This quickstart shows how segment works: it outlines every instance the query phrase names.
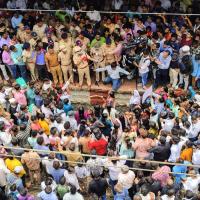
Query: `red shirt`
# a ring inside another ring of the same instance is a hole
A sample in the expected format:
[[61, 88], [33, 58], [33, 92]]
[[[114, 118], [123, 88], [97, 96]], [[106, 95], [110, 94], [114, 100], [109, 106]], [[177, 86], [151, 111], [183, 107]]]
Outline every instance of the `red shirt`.
[[89, 143], [89, 147], [91, 150], [94, 149], [96, 150], [97, 155], [105, 155], [107, 151], [107, 146], [108, 142], [104, 139], [102, 138], [99, 140], [93, 141]]

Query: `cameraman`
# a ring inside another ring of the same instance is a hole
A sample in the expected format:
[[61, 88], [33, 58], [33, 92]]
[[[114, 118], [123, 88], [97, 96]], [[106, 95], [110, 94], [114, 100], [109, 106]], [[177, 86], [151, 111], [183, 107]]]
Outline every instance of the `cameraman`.
[[183, 84], [184, 82], [184, 90], [187, 90], [189, 83], [189, 78], [191, 74], [192, 70], [192, 61], [190, 51], [190, 47], [186, 45], [181, 48], [180, 47], [179, 54], [179, 65], [180, 69], [179, 78], [179, 84]]

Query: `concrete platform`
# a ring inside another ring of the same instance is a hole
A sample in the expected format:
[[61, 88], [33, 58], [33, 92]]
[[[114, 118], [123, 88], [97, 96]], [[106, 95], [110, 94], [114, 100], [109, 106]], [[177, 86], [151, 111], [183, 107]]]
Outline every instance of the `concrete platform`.
[[[73, 84], [71, 87], [71, 99], [72, 103], [79, 104], [84, 104], [91, 105], [91, 98], [89, 97], [96, 95], [100, 96], [105, 99], [106, 98], [108, 93], [112, 88], [110, 84], [109, 85], [105, 85], [102, 83], [100, 83], [99, 86], [94, 84], [92, 86], [90, 90], [88, 88], [86, 84], [80, 89], [78, 86], [78, 84], [74, 86]], [[115, 98], [116, 96], [116, 104], [120, 106], [124, 106], [128, 103], [133, 91], [133, 90], [137, 89], [142, 92], [142, 88], [136, 85], [136, 80], [124, 80], [121, 87], [120, 88], [116, 93]]]

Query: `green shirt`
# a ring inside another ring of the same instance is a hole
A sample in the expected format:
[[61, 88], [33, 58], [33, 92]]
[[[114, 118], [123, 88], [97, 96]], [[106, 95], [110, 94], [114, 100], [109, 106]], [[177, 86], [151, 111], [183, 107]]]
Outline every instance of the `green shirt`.
[[56, 189], [57, 193], [62, 200], [64, 196], [64, 195], [69, 192], [69, 187], [65, 185], [62, 185], [58, 184]]
[[94, 45], [98, 42], [100, 42], [101, 46], [102, 45], [106, 43], [106, 40], [103, 36], [102, 38], [101, 36], [100, 41], [98, 41], [95, 39], [93, 39], [90, 45], [90, 47], [94, 47]]
[[70, 18], [69, 14], [63, 11], [62, 12], [60, 11], [56, 11], [55, 15], [61, 22], [65, 22], [65, 17], [68, 16]]

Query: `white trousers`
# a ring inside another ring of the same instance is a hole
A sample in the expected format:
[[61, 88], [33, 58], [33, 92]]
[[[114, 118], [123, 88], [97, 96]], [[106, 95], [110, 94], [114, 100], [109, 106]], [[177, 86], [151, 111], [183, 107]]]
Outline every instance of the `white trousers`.
[[178, 82], [179, 69], [174, 69], [170, 68], [169, 73], [170, 79], [170, 83], [174, 89], [175, 86], [176, 88], [176, 86]]

